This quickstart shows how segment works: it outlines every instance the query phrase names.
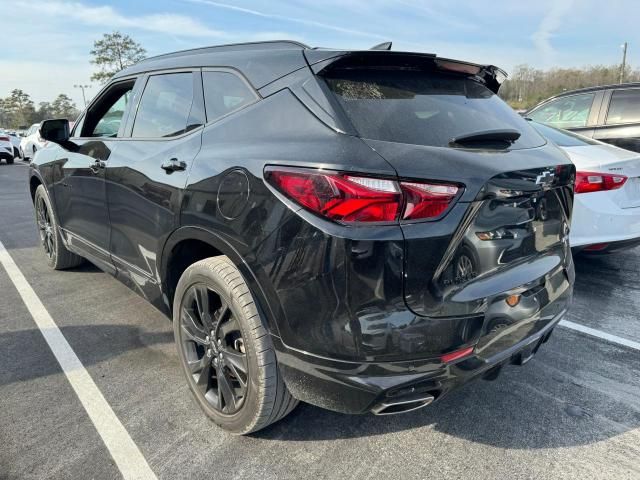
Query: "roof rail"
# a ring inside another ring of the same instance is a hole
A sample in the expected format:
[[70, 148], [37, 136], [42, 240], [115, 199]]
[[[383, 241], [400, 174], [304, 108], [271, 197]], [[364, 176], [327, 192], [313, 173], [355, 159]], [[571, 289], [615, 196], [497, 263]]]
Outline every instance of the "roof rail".
[[145, 58], [138, 63], [154, 60], [177, 57], [193, 54], [221, 52], [229, 51], [252, 50], [273, 49], [273, 50], [290, 48], [309, 49], [310, 47], [300, 42], [289, 40], [276, 40], [272, 41], [252, 42], [228, 44], [215, 46], [202, 47], [178, 51]]

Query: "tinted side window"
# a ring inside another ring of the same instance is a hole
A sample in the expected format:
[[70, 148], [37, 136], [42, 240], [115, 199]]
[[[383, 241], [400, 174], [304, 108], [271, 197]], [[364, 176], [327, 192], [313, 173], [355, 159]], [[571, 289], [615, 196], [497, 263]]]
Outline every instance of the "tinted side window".
[[550, 102], [528, 114], [528, 117], [539, 122], [550, 124], [559, 128], [569, 128], [586, 126], [589, 114], [595, 93], [586, 93], [560, 98]]
[[133, 128], [132, 137], [152, 138], [169, 137], [181, 134], [188, 130], [188, 121], [193, 99], [193, 73], [184, 73], [166, 74], [151, 76], [148, 81], [141, 99]]
[[617, 90], [612, 93], [606, 124], [616, 124], [623, 123], [640, 122], [640, 89], [629, 89], [625, 90]]
[[238, 77], [231, 73], [223, 72], [203, 71], [203, 80], [205, 103], [207, 119], [210, 122], [255, 101], [256, 97], [253, 91]]

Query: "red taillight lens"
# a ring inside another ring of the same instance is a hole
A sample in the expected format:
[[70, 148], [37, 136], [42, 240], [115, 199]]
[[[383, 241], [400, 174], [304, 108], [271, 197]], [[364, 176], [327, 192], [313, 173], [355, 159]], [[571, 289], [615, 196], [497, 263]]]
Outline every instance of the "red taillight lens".
[[625, 184], [627, 177], [623, 175], [608, 174], [592, 172], [576, 172], [575, 192], [576, 194], [619, 189]]
[[397, 220], [402, 201], [402, 197], [396, 182], [389, 180], [368, 178], [316, 171], [297, 169], [268, 169], [266, 173], [267, 179], [283, 193], [310, 210], [336, 221], [345, 222], [389, 222]]
[[403, 219], [421, 219], [438, 217], [447, 209], [449, 205], [456, 196], [459, 189], [456, 185], [417, 183], [401, 182], [401, 186], [406, 198], [406, 204], [403, 215]]
[[396, 222], [402, 219], [408, 220], [434, 218], [440, 216], [447, 208], [457, 194], [459, 188], [454, 185], [407, 182], [397, 182], [393, 180], [373, 178], [326, 171], [280, 167], [267, 167], [264, 174], [267, 181], [288, 197], [310, 210], [323, 216], [342, 223], [365, 222]]
[[0, 136], [0, 141], [10, 141], [10, 138], [7, 136]]

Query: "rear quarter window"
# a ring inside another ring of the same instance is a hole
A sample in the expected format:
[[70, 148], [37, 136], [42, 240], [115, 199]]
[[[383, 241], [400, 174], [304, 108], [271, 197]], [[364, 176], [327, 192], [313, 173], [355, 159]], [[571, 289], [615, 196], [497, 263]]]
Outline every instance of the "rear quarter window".
[[510, 148], [531, 148], [543, 145], [545, 141], [527, 122], [490, 90], [477, 81], [464, 76], [440, 72], [403, 70], [399, 69], [385, 70], [346, 70], [329, 72], [324, 78], [360, 135], [365, 138], [394, 142], [441, 147], [448, 147], [450, 140], [454, 137], [492, 129], [517, 129], [522, 135]]
[[241, 78], [232, 73], [221, 71], [206, 71], [202, 72], [206, 113], [208, 122], [214, 121], [251, 103], [255, 102], [258, 99], [256, 95]]
[[640, 122], [640, 89], [626, 89], [624, 90], [617, 90], [612, 93], [611, 99], [606, 121], [606, 124], [616, 124]]

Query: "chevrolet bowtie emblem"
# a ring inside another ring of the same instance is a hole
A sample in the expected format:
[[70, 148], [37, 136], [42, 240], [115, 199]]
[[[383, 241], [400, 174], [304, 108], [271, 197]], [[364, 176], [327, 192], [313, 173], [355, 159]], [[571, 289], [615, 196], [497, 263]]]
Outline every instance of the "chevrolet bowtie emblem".
[[544, 186], [552, 184], [555, 177], [555, 173], [548, 171], [547, 171], [542, 174], [537, 176], [536, 180], [536, 184]]

